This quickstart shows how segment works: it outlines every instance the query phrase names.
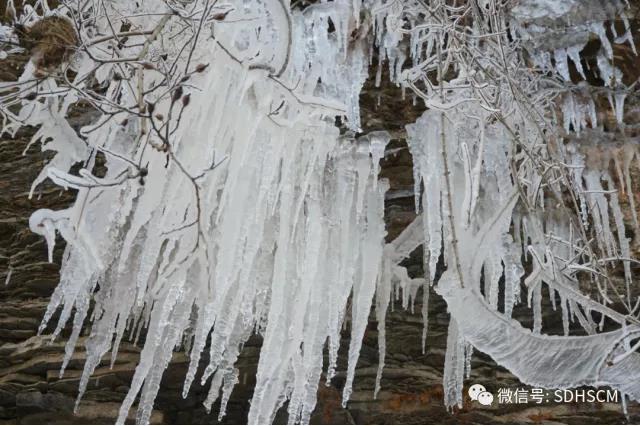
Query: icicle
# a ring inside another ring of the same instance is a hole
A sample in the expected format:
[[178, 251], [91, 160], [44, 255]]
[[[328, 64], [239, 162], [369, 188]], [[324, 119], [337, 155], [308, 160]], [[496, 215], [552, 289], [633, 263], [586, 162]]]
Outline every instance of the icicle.
[[223, 419], [226, 414], [226, 409], [232, 390], [238, 382], [238, 369], [234, 368], [224, 376], [224, 384], [222, 388], [222, 396], [220, 404], [220, 409], [218, 417], [219, 423]]
[[210, 413], [213, 403], [217, 400], [219, 396], [219, 392], [224, 378], [224, 374], [223, 370], [218, 370], [213, 377], [210, 385], [208, 394], [203, 404], [205, 408], [207, 413]]
[[623, 124], [624, 120], [624, 111], [625, 99], [627, 94], [623, 92], [619, 92], [614, 94], [615, 106], [614, 110], [615, 112], [616, 120], [618, 124]]
[[508, 318], [512, 316], [513, 307], [520, 301], [520, 296], [521, 290], [520, 288], [521, 278], [525, 273], [524, 269], [520, 263], [518, 245], [514, 243], [512, 237], [505, 234], [503, 244], [505, 248], [505, 255], [502, 260], [504, 264], [504, 283], [505, 289], [504, 304], [505, 314]]
[[374, 399], [376, 399], [380, 389], [380, 384], [383, 371], [386, 354], [386, 315], [389, 305], [391, 293], [391, 273], [390, 269], [391, 265], [391, 260], [388, 251], [389, 247], [385, 247], [385, 252], [387, 252], [382, 264], [382, 271], [377, 285], [376, 294], [376, 315], [378, 335], [378, 348], [379, 358], [374, 391]]
[[[385, 131], [378, 131], [372, 132], [360, 138], [360, 140], [368, 142], [369, 150], [372, 157], [373, 169], [374, 176], [379, 175], [379, 163], [382, 158], [384, 158], [385, 153], [385, 149], [391, 138], [390, 134]], [[374, 181], [374, 188], [377, 188], [377, 181]]]
[[611, 60], [613, 59], [613, 49], [611, 44], [606, 34], [606, 31], [603, 22], [592, 23], [591, 27], [592, 31], [597, 34], [604, 49], [606, 53], [607, 58]]
[[[632, 299], [631, 292], [632, 279], [631, 266], [629, 259], [631, 258], [631, 250], [629, 240], [626, 236], [626, 234], [623, 214], [621, 209], [617, 192], [612, 192], [609, 204], [612, 211], [618, 237], [618, 244], [620, 251], [620, 257], [624, 259], [623, 264], [626, 292], [626, 297], [627, 303], [631, 304]], [[606, 180], [610, 189], [616, 188], [612, 178], [607, 174]], [[629, 196], [633, 197], [634, 193], [630, 193]]]
[[542, 299], [541, 289], [541, 285], [537, 285], [532, 289], [530, 289], [530, 296], [531, 302], [530, 306], [532, 307], [534, 316], [533, 333], [536, 334], [540, 334], [542, 327], [542, 311], [541, 307]]
[[[564, 125], [564, 129], [566, 133], [569, 133], [572, 125], [575, 123], [575, 113], [576, 115], [575, 101], [573, 96], [571, 93], [567, 93], [563, 100], [562, 106], [562, 110]], [[573, 128], [577, 131], [580, 129]]]
[[568, 61], [567, 50], [563, 48], [554, 50], [554, 56], [556, 67], [557, 72], [563, 77], [565, 81], [571, 81], [569, 72]]
[[[429, 280], [425, 279], [422, 288], [423, 294], [421, 312], [423, 324], [421, 339], [421, 346], [422, 354], [426, 354], [426, 342], [428, 333], [429, 323], [429, 297], [430, 289]], [[429, 271], [425, 269], [425, 274]]]
[[608, 256], [613, 256], [615, 251], [615, 242], [611, 231], [608, 202], [604, 194], [604, 190], [600, 181], [600, 172], [594, 170], [590, 170], [584, 175], [587, 190], [589, 191], [588, 198], [593, 205], [591, 210], [591, 214], [597, 233], [602, 236], [597, 239], [598, 244], [606, 252]]
[[407, 126], [408, 142], [414, 161], [414, 172], [416, 209], [419, 205], [420, 185], [424, 181], [423, 208], [424, 237], [429, 257], [429, 270], [431, 275], [429, 279], [432, 283], [435, 276], [437, 263], [441, 253], [443, 230], [442, 232], [443, 220], [441, 208], [442, 204], [442, 196], [441, 192], [442, 184], [443, 167], [441, 161], [433, 161], [433, 159], [441, 157], [440, 150], [438, 145], [440, 126], [437, 115], [432, 112], [427, 112], [416, 123]]
[[622, 45], [625, 41], [629, 43], [630, 48], [631, 48], [633, 53], [637, 56], [638, 54], [635, 44], [633, 36], [633, 32], [630, 25], [629, 20], [624, 11], [620, 16], [624, 24], [625, 29], [625, 33], [623, 36], [616, 38], [615, 42]]
[[345, 406], [352, 392], [352, 386], [357, 360], [368, 319], [372, 299], [375, 288], [375, 283], [383, 250], [380, 238], [385, 233], [384, 214], [384, 194], [388, 188], [388, 182], [384, 181], [384, 183], [379, 185], [378, 191], [370, 191], [368, 195], [366, 216], [367, 224], [365, 233], [362, 237], [362, 263], [366, 258], [366, 266], [363, 262], [360, 283], [356, 282], [353, 293], [352, 308], [351, 339], [349, 349], [347, 375], [346, 381], [343, 391], [342, 405]]
[[611, 87], [615, 87], [618, 82], [622, 81], [622, 73], [617, 67], [613, 66], [610, 62], [602, 53], [598, 53], [597, 58], [598, 69], [599, 69], [601, 79], [604, 81], [605, 86]]
[[556, 291], [553, 287], [549, 286], [548, 289], [549, 293], [549, 297], [552, 307], [553, 311], [556, 311], [557, 309]]
[[567, 53], [575, 65], [577, 70], [583, 79], [587, 79], [586, 78], [581, 62], [580, 53], [584, 46], [578, 45], [567, 48]]
[[456, 405], [461, 409], [463, 404], [462, 396], [465, 367], [465, 342], [460, 334], [455, 320], [451, 318], [449, 325], [445, 358], [443, 382], [444, 394], [444, 403], [447, 408], [451, 410]]
[[565, 336], [569, 335], [569, 316], [568, 314], [569, 306], [567, 306], [567, 300], [565, 296], [560, 291], [560, 301], [562, 320], [563, 327], [563, 331]]
[[631, 178], [631, 164], [636, 154], [640, 160], [640, 155], [634, 152], [633, 148], [628, 148], [623, 151], [624, 156], [623, 159], [623, 174], [629, 201], [634, 227], [637, 233], [640, 232], [640, 223], [638, 219], [638, 214], [636, 209], [635, 198]]
[[588, 110], [591, 123], [591, 128], [594, 129], [598, 127], [597, 113], [595, 105], [593, 98], [589, 97], [588, 102]]
[[5, 286], [8, 286], [10, 282], [13, 271], [13, 269], [12, 267], [8, 267], [7, 274], [6, 272], [5, 283], [4, 281]]
[[66, 226], [64, 222], [68, 221], [68, 212], [54, 212], [48, 209], [41, 209], [32, 214], [29, 220], [29, 226], [31, 231], [45, 237], [48, 249], [48, 261], [53, 263], [53, 251], [55, 246], [56, 230], [59, 226]]
[[465, 344], [465, 378], [470, 378], [471, 372], [471, 364], [473, 352], [473, 345], [472, 347], [469, 343]]

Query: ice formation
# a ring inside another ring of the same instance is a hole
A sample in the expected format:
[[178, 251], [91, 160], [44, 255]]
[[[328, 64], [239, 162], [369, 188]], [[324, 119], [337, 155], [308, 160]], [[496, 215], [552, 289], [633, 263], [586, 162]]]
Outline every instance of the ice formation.
[[[347, 316], [347, 299], [351, 297], [351, 341], [345, 400], [349, 397], [356, 361], [380, 273], [384, 243], [383, 201], [387, 183], [378, 181], [378, 164], [390, 137], [383, 131], [357, 138], [341, 137], [332, 117], [343, 114], [353, 129], [359, 129], [357, 96], [366, 76], [365, 49], [347, 37], [352, 12], [348, 5], [319, 5], [292, 14], [278, 0], [243, 5], [217, 5], [207, 2], [167, 12], [179, 15], [202, 14], [193, 21], [208, 28], [192, 52], [168, 49], [177, 67], [187, 65], [183, 78], [164, 83], [169, 59], [160, 57], [139, 71], [112, 64], [100, 43], [78, 59], [75, 85], [91, 91], [87, 78], [90, 72], [107, 89], [104, 97], [122, 105], [139, 105], [138, 91], [151, 93], [143, 98], [149, 118], [135, 117], [122, 124], [128, 114], [114, 109], [120, 120], [101, 120], [75, 133], [64, 117], [76, 95], [39, 104], [26, 101], [16, 120], [40, 126], [34, 139], [57, 153], [33, 186], [48, 178], [58, 185], [78, 190], [76, 205], [62, 213], [39, 209], [30, 220], [31, 229], [47, 238], [50, 261], [57, 231], [68, 241], [60, 283], [44, 316], [42, 331], [56, 309], [62, 311], [53, 339], [68, 320], [74, 323], [61, 373], [65, 368], [90, 309], [89, 298], [93, 297], [92, 324], [78, 400], [82, 397], [91, 374], [106, 355], [115, 361], [120, 341], [128, 335], [137, 340], [142, 329], [147, 330], [141, 357], [117, 422], [124, 422], [135, 399], [140, 395], [137, 422], [148, 423], [163, 372], [172, 357], [172, 349], [189, 345], [191, 361], [184, 386], [185, 396], [194, 380], [211, 383], [207, 409], [221, 396], [220, 416], [238, 377], [234, 364], [245, 341], [256, 331], [264, 338], [249, 419], [251, 423], [270, 423], [277, 409], [288, 399], [289, 421], [307, 423], [314, 407], [326, 341], [329, 347], [329, 380], [335, 371], [341, 331]], [[109, 5], [118, 14], [142, 17], [166, 7], [160, 0], [138, 6], [124, 0]], [[159, 17], [150, 28], [164, 28], [147, 48], [151, 50], [179, 36], [182, 24]], [[91, 173], [97, 152], [106, 158], [107, 175], [99, 178]], [[225, 22], [208, 23], [216, 7], [225, 12]], [[78, 175], [68, 172], [73, 164], [88, 159]], [[101, 15], [97, 32], [107, 33], [107, 16]], [[129, 74], [138, 80], [138, 89], [122, 82]], [[55, 92], [57, 83], [51, 78], [40, 84]], [[199, 372], [204, 348], [208, 351], [206, 368]], [[168, 137], [164, 140], [149, 131], [157, 128]], [[334, 35], [328, 32], [329, 19], [338, 28]], [[126, 54], [137, 58], [142, 52], [133, 48]], [[29, 80], [32, 69], [28, 67], [21, 80]], [[94, 58], [105, 61], [96, 71]], [[242, 26], [232, 24], [234, 20], [251, 22]]]
[[[610, 386], [637, 400], [639, 395], [640, 357], [631, 343], [637, 339], [640, 325], [635, 315], [637, 295], [633, 292], [630, 251], [616, 186], [621, 181], [630, 189], [629, 164], [637, 155], [637, 145], [620, 152], [611, 145], [601, 160], [571, 134], [583, 132], [597, 138], [595, 105], [591, 98], [583, 105], [570, 93], [560, 96], [564, 133], [558, 134], [544, 112], [554, 107], [538, 94], [548, 90], [545, 82], [510, 58], [519, 52], [510, 50], [507, 35], [496, 35], [493, 45], [449, 31], [446, 42], [438, 28], [445, 22], [457, 22], [465, 11], [474, 14], [474, 30], [491, 27], [497, 33], [505, 24], [494, 2], [481, 2], [488, 11], [487, 15], [463, 8], [434, 6], [428, 19], [407, 32], [411, 66], [405, 68], [397, 81], [414, 89], [429, 108], [415, 124], [407, 126], [408, 142], [414, 161], [416, 209], [422, 212], [420, 219], [424, 235], [420, 243], [403, 234], [391, 257], [407, 253], [417, 244], [424, 243], [426, 279], [432, 281], [441, 254], [447, 267], [435, 288], [446, 300], [451, 316], [444, 371], [445, 405], [462, 407], [462, 388], [470, 346], [479, 349], [510, 370], [524, 383], [547, 388], [568, 388], [583, 385]], [[515, 32], [530, 43], [531, 60], [553, 77], [570, 82], [569, 58], [584, 77], [574, 33], [559, 41], [552, 52], [545, 52], [535, 38], [549, 35], [530, 20], [559, 18], [578, 5], [571, 2], [522, 1], [511, 16]], [[620, 71], [610, 64], [611, 46], [603, 29], [605, 17], [586, 29], [600, 38], [604, 49], [597, 62], [605, 86], [618, 88], [611, 102], [617, 121], [622, 124], [625, 95], [629, 90], [623, 86]], [[547, 287], [553, 305], [561, 309], [565, 336], [545, 335], [542, 317], [543, 285]], [[528, 330], [512, 318], [513, 306], [525, 300], [533, 313], [533, 328]], [[622, 287], [609, 281], [606, 262], [622, 263], [625, 277]], [[567, 138], [561, 152], [546, 151], [537, 159], [531, 154], [555, 138]], [[614, 298], [625, 305], [626, 313], [619, 313], [609, 306]], [[615, 161], [621, 179], [614, 179], [609, 173], [609, 160]], [[562, 192], [569, 192], [579, 207], [566, 207]], [[576, 321], [585, 335], [573, 335], [570, 322]], [[595, 288], [584, 293], [580, 282], [586, 278]], [[401, 43], [386, 44], [385, 52], [404, 48]], [[422, 71], [430, 70], [436, 74], [436, 82], [426, 79]], [[554, 166], [552, 160], [558, 154], [566, 163]], [[605, 332], [602, 327], [606, 320], [616, 324]], [[402, 10], [383, 12], [402, 15]], [[528, 293], [521, 295], [521, 282]], [[585, 153], [592, 159], [585, 164]], [[527, 263], [533, 271], [525, 273]], [[511, 75], [521, 74], [517, 81]]]
[[[44, 179], [77, 191], [77, 202], [66, 211], [39, 210], [32, 215], [29, 228], [46, 238], [50, 260], [57, 231], [68, 241], [59, 284], [43, 319], [42, 332], [56, 311], [62, 311], [52, 337], [69, 321], [74, 324], [61, 374], [68, 363], [85, 322], [92, 323], [78, 402], [95, 369], [106, 356], [114, 363], [122, 338], [143, 339], [140, 360], [117, 422], [123, 423], [138, 397], [137, 422], [148, 423], [162, 375], [176, 349], [187, 349], [190, 359], [183, 395], [196, 380], [208, 385], [207, 410], [220, 398], [220, 417], [239, 376], [235, 364], [245, 342], [255, 332], [264, 338], [248, 422], [269, 423], [286, 402], [290, 423], [307, 423], [315, 406], [318, 383], [324, 371], [329, 381], [335, 375], [341, 330], [348, 320], [351, 334], [343, 402], [349, 401], [362, 340], [373, 304], [378, 322], [380, 360], [374, 393], [379, 392], [386, 351], [385, 317], [392, 300], [411, 310], [422, 288], [423, 350], [428, 326], [428, 298], [431, 285], [447, 302], [451, 316], [444, 370], [445, 405], [460, 406], [473, 348], [486, 353], [526, 383], [549, 388], [583, 385], [608, 385], [640, 400], [640, 360], [633, 342], [640, 337], [628, 241], [616, 186], [620, 182], [631, 192], [631, 159], [640, 159], [636, 145], [602, 158], [592, 154], [599, 146], [576, 142], [576, 135], [601, 139], [595, 102], [571, 82], [570, 61], [584, 79], [580, 53], [589, 36], [596, 35], [603, 45], [596, 64], [618, 122], [624, 123], [624, 105], [628, 90], [611, 61], [613, 47], [604, 29], [606, 19], [622, 15], [627, 31], [612, 42], [634, 44], [621, 2], [614, 2], [575, 31], [549, 42], [545, 24], [570, 20], [579, 1], [525, 0], [508, 14], [496, 1], [484, 0], [457, 7], [442, 0], [320, 2], [292, 9], [287, 0], [210, 1], [115, 0], [99, 8], [90, 7], [78, 33], [83, 43], [72, 63], [73, 80], [34, 79], [34, 65], [29, 63], [19, 82], [3, 83], [3, 131], [13, 133], [25, 124], [39, 127], [33, 141], [56, 153], [33, 184], [32, 192]], [[423, 102], [428, 110], [405, 130], [414, 160], [416, 219], [397, 239], [385, 245], [384, 200], [387, 183], [378, 179], [379, 164], [391, 135], [382, 131], [354, 137], [361, 128], [358, 98], [375, 55], [378, 59], [377, 82], [388, 64], [391, 80]], [[564, 336], [547, 336], [542, 317], [543, 285], [562, 314]], [[76, 130], [65, 117], [79, 100], [92, 103], [100, 115], [92, 124]], [[419, 245], [424, 245], [425, 278], [413, 278], [398, 264]], [[533, 309], [531, 330], [512, 318], [514, 306], [525, 303]], [[625, 279], [622, 291], [605, 275], [615, 264], [622, 263]], [[75, 17], [72, 5], [51, 11], [44, 1], [38, 3], [45, 13]], [[106, 176], [93, 174], [99, 156], [106, 162]], [[111, 17], [127, 17], [127, 27], [114, 30]], [[334, 122], [339, 115], [351, 132], [341, 134]], [[611, 308], [615, 299], [628, 309], [623, 314]], [[36, 10], [27, 8], [24, 19], [37, 19]], [[608, 162], [615, 162], [619, 177], [609, 173]], [[509, 31], [523, 42], [513, 44]], [[583, 335], [574, 335], [575, 321]]]

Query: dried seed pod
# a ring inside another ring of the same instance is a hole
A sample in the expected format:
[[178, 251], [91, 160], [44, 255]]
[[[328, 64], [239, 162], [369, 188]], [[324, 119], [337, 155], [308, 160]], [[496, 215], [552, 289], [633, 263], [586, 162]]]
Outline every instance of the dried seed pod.
[[201, 64], [203, 63], [196, 65], [195, 72], [198, 73], [202, 73], [208, 66], [208, 64]]
[[223, 21], [226, 17], [231, 11], [231, 9], [226, 11], [213, 14], [211, 17], [212, 20], [219, 21]]
[[180, 86], [178, 86], [173, 93], [172, 100], [172, 102], [177, 102], [182, 97], [183, 93], [183, 88]]

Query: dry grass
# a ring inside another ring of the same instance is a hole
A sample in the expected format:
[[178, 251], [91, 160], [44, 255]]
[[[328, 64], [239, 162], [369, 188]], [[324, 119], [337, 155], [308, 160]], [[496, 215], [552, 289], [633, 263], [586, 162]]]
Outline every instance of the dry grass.
[[39, 72], [51, 72], [60, 66], [63, 62], [67, 61], [77, 48], [78, 42], [78, 38], [73, 23], [69, 20], [65, 18], [56, 16], [48, 16], [38, 21], [30, 27], [25, 27], [17, 28], [21, 45], [31, 52], [33, 60], [36, 65]]
[[[25, 5], [36, 5], [36, 0], [14, 0], [16, 14], [11, 13], [7, 10], [8, 0], [0, 0], [0, 23], [14, 25], [21, 44], [31, 55], [37, 67], [37, 72], [43, 75], [56, 69], [64, 62], [68, 60], [78, 45], [78, 38], [73, 23], [64, 17], [52, 16], [45, 17], [30, 26], [19, 25], [16, 21], [16, 16], [20, 16]], [[48, 0], [49, 8], [55, 8], [58, 4], [58, 0]], [[41, 15], [44, 11], [38, 8], [35, 12]]]

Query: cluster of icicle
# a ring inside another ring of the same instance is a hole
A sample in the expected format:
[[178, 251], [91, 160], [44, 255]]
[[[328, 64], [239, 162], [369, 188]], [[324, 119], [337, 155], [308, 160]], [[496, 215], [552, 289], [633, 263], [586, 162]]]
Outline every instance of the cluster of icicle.
[[[416, 209], [422, 212], [418, 220], [387, 248], [387, 256], [396, 263], [423, 242], [425, 251], [425, 286], [435, 284], [437, 264], [442, 255], [446, 269], [437, 282], [436, 291], [446, 299], [451, 316], [444, 372], [445, 405], [462, 407], [463, 381], [469, 370], [473, 347], [487, 354], [527, 384], [551, 389], [583, 386], [610, 386], [635, 400], [640, 399], [640, 358], [633, 343], [640, 337], [640, 324], [637, 318], [638, 297], [632, 286], [630, 250], [616, 187], [618, 182], [608, 174], [608, 161], [615, 158], [621, 181], [631, 194], [630, 165], [637, 153], [637, 147], [616, 157], [616, 144], [598, 147], [606, 153], [595, 168], [575, 148], [581, 142], [569, 143], [559, 152], [554, 152], [547, 140], [557, 137], [552, 117], [556, 75], [568, 81], [567, 55], [579, 66], [579, 47], [557, 47], [554, 69], [542, 69], [552, 75], [547, 80], [527, 65], [526, 57], [544, 58], [549, 55], [533, 45], [525, 56], [520, 42], [536, 40], [525, 35], [519, 24], [533, 18], [556, 19], [581, 7], [576, 1], [521, 1], [510, 15], [495, 2], [488, 0], [457, 7], [442, 1], [422, 2], [392, 2], [373, 10], [380, 57], [389, 59], [392, 80], [409, 89], [430, 108], [416, 123], [407, 126], [408, 142], [414, 161]], [[564, 336], [544, 335], [542, 316], [543, 285], [547, 288], [551, 303], [562, 311]], [[602, 78], [608, 85], [620, 80], [620, 72], [610, 66], [611, 44], [607, 39], [598, 61]], [[625, 284], [618, 290], [598, 267], [623, 263]], [[511, 317], [515, 306], [524, 301], [533, 311], [533, 329], [529, 329]], [[599, 21], [586, 30], [606, 39], [601, 21], [613, 16], [610, 10], [604, 10]], [[623, 87], [612, 103], [619, 121], [623, 119]], [[563, 206], [562, 196], [568, 191], [576, 196], [578, 208]], [[577, 109], [564, 108], [564, 120], [575, 123]], [[614, 41], [632, 43], [628, 23], [622, 14], [628, 32]], [[509, 23], [521, 39], [511, 44], [507, 28]], [[585, 278], [594, 287], [584, 294], [579, 283]], [[570, 322], [576, 322], [583, 332], [570, 336]], [[609, 306], [621, 302], [627, 311], [621, 314]], [[466, 17], [472, 16], [473, 26], [459, 25]], [[621, 4], [606, 6], [620, 13]], [[405, 23], [414, 20], [412, 29], [406, 30]], [[616, 325], [604, 331], [605, 321]], [[407, 281], [397, 272], [395, 281]], [[608, 143], [600, 131], [600, 144]], [[521, 282], [526, 289], [526, 296], [521, 294]], [[525, 274], [527, 263], [533, 270]]]
[[[239, 2], [219, 6], [225, 22], [204, 21], [200, 43], [191, 51], [180, 46], [195, 34], [178, 19], [164, 20], [158, 12], [168, 8], [164, 1], [132, 2], [124, 0], [108, 3], [110, 16], [131, 16], [132, 28], [164, 28], [150, 46], [143, 47], [146, 33], [125, 53], [134, 58], [147, 48], [153, 64], [139, 68], [142, 92], [164, 83], [160, 70], [173, 59], [203, 64], [182, 89], [190, 94], [189, 104], [180, 115], [183, 123], [171, 132], [171, 158], [139, 136], [143, 120], [118, 112], [115, 117], [106, 114], [77, 133], [65, 119], [69, 107], [79, 98], [76, 91], [39, 102], [21, 98], [22, 108], [3, 130], [11, 132], [24, 123], [40, 127], [32, 142], [43, 141], [43, 149], [57, 151], [33, 186], [48, 178], [60, 186], [77, 190], [76, 204], [64, 211], [39, 210], [30, 218], [31, 229], [47, 238], [50, 261], [57, 231], [67, 240], [60, 282], [51, 299], [41, 329], [61, 309], [53, 339], [69, 321], [73, 324], [61, 373], [65, 370], [86, 321], [92, 322], [86, 345], [86, 362], [80, 382], [79, 402], [96, 367], [108, 356], [113, 366], [121, 339], [145, 336], [139, 362], [117, 421], [123, 423], [138, 397], [137, 423], [148, 423], [163, 373], [176, 350], [187, 348], [191, 359], [183, 390], [185, 397], [194, 380], [209, 384], [207, 410], [220, 397], [220, 417], [239, 376], [235, 364], [244, 343], [256, 332], [263, 338], [255, 388], [248, 418], [249, 423], [268, 424], [287, 400], [290, 422], [308, 423], [316, 402], [317, 386], [324, 371], [329, 381], [335, 373], [343, 323], [350, 320], [351, 332], [344, 400], [349, 399], [356, 363], [382, 264], [384, 244], [384, 197], [388, 184], [378, 180], [378, 165], [390, 136], [380, 131], [359, 138], [341, 137], [334, 116], [343, 115], [353, 130], [359, 129], [358, 94], [366, 76], [365, 51], [360, 40], [348, 40], [354, 24], [351, 3], [320, 4], [292, 13], [278, 0]], [[77, 54], [75, 84], [80, 88], [101, 83], [105, 88], [105, 104], [137, 105], [136, 88], [111, 77], [126, 70], [115, 61], [97, 65], [93, 58], [112, 60], [112, 53], [99, 44], [87, 43], [91, 55]], [[147, 99], [156, 116], [169, 116], [171, 98]], [[107, 176], [97, 177], [91, 173], [97, 151], [106, 157]], [[213, 2], [199, 0], [183, 7], [195, 18]], [[86, 40], [109, 32], [110, 21], [102, 15], [94, 35], [82, 34]], [[55, 79], [41, 81], [41, 90], [57, 91]], [[131, 167], [141, 163], [149, 173], [139, 177]], [[77, 161], [85, 164], [77, 175], [68, 171]], [[20, 80], [29, 81], [34, 70], [30, 64]], [[154, 49], [168, 53], [169, 59], [153, 55]], [[329, 363], [323, 366], [323, 351], [328, 347]]]
[[[623, 124], [625, 101], [632, 87], [627, 87], [623, 81], [623, 73], [614, 63], [614, 44], [627, 45], [636, 56], [638, 54], [624, 1], [618, 0], [612, 1], [605, 4], [593, 4], [575, 1], [554, 2], [556, 1], [527, 0], [519, 3], [513, 11], [515, 31], [524, 43], [528, 43], [533, 64], [542, 72], [555, 72], [566, 84], [561, 99], [561, 106], [564, 130], [568, 133], [572, 130], [578, 134], [589, 125], [592, 129], [599, 126], [594, 97], [600, 95], [606, 97], [618, 124]], [[596, 74], [602, 81], [604, 85], [597, 93], [591, 93], [588, 85], [573, 85], [568, 61], [572, 62], [580, 78], [586, 81], [581, 52], [595, 36], [601, 45], [596, 55]], [[616, 28], [616, 20], [621, 21], [624, 29], [621, 35]], [[572, 18], [576, 15], [580, 17], [577, 25], [573, 25]], [[545, 26], [553, 19], [557, 20], [554, 27]], [[613, 36], [611, 40], [607, 34], [608, 28]]]
[[[613, 178], [588, 170], [585, 159], [567, 149], [565, 162], [553, 163], [548, 143], [549, 87], [526, 63], [519, 44], [509, 39], [506, 9], [490, 0], [454, 6], [443, 0], [320, 2], [293, 12], [285, 0], [255, 0], [218, 5], [226, 23], [212, 20], [186, 30], [179, 19], [162, 20], [156, 13], [169, 5], [193, 19], [211, 2], [112, 1], [108, 6], [115, 16], [129, 16], [139, 28], [164, 28], [148, 47], [143, 34], [128, 54], [145, 53], [159, 64], [167, 61], [153, 51], [209, 65], [189, 82], [192, 103], [172, 137], [173, 161], [136, 138], [144, 124], [136, 117], [106, 115], [77, 134], [64, 117], [79, 91], [48, 97], [45, 103], [21, 99], [22, 108], [3, 130], [14, 131], [23, 124], [41, 126], [34, 140], [57, 152], [33, 186], [47, 179], [79, 191], [75, 206], [61, 212], [37, 211], [30, 221], [31, 229], [46, 236], [51, 253], [56, 230], [67, 240], [61, 279], [42, 324], [62, 310], [54, 338], [68, 321], [74, 322], [63, 371], [86, 320], [92, 322], [79, 400], [94, 369], [109, 352], [113, 364], [122, 338], [146, 335], [139, 364], [117, 421], [123, 422], [139, 394], [138, 422], [148, 422], [163, 372], [175, 349], [187, 348], [191, 360], [184, 387], [185, 396], [194, 380], [211, 383], [206, 407], [221, 397], [221, 416], [239, 374], [234, 366], [244, 343], [254, 332], [264, 337], [248, 422], [267, 424], [287, 401], [290, 422], [309, 422], [323, 370], [323, 351], [328, 347], [327, 379], [334, 375], [347, 302], [351, 298], [351, 338], [343, 404], [349, 399], [357, 359], [371, 306], [375, 302], [379, 328], [380, 362], [375, 389], [379, 391], [385, 351], [384, 319], [393, 293], [402, 295], [403, 307], [412, 307], [419, 288], [423, 287], [424, 348], [430, 285], [446, 300], [452, 316], [444, 371], [445, 405], [462, 405], [463, 379], [469, 372], [472, 347], [487, 354], [527, 384], [549, 388], [608, 385], [640, 400], [640, 360], [632, 343], [640, 334], [632, 298], [629, 262], [625, 262], [628, 315], [614, 311], [596, 267], [598, 261], [586, 232], [593, 225], [599, 250], [616, 262], [629, 253]], [[384, 247], [383, 199], [387, 184], [378, 181], [378, 164], [389, 136], [380, 132], [356, 139], [340, 136], [332, 121], [340, 114], [354, 131], [360, 127], [358, 98], [372, 55], [368, 47], [377, 47], [379, 63], [388, 62], [391, 78], [429, 108], [406, 132], [415, 167], [417, 220], [394, 241]], [[136, 89], [112, 79], [117, 66], [92, 60], [113, 54], [98, 44], [85, 47], [93, 54], [77, 57], [77, 87], [83, 88], [89, 75], [106, 89], [106, 98], [122, 105], [136, 104]], [[523, 19], [568, 14], [576, 1], [522, 1], [511, 26]], [[541, 303], [543, 284], [562, 311], [565, 336], [543, 335]], [[412, 279], [398, 264], [420, 244], [425, 244], [425, 279]], [[511, 318], [515, 305], [526, 301], [533, 310], [533, 330]], [[554, 74], [565, 77], [566, 56], [575, 60], [575, 49], [566, 45], [557, 49]], [[567, 187], [577, 195], [579, 212], [558, 209], [555, 203]], [[164, 82], [154, 67], [143, 67], [142, 91]], [[90, 174], [98, 150], [106, 156], [108, 172], [102, 179]], [[598, 291], [587, 295], [578, 286], [578, 272], [586, 273]], [[147, 179], [131, 178], [131, 164], [146, 165]], [[191, 51], [180, 46], [196, 34], [203, 38]], [[169, 101], [149, 99], [165, 117]], [[102, 16], [96, 34], [108, 33], [110, 22]], [[583, 335], [569, 335], [571, 320], [583, 327]], [[56, 93], [56, 81], [45, 80], [40, 87]], [[68, 171], [78, 161], [86, 165], [76, 176]], [[446, 269], [436, 283], [438, 261], [443, 258]], [[618, 326], [604, 333], [605, 318]], [[28, 67], [22, 79], [29, 82], [33, 70]], [[610, 228], [609, 210], [614, 215], [615, 231]], [[614, 73], [602, 61], [601, 73]]]

